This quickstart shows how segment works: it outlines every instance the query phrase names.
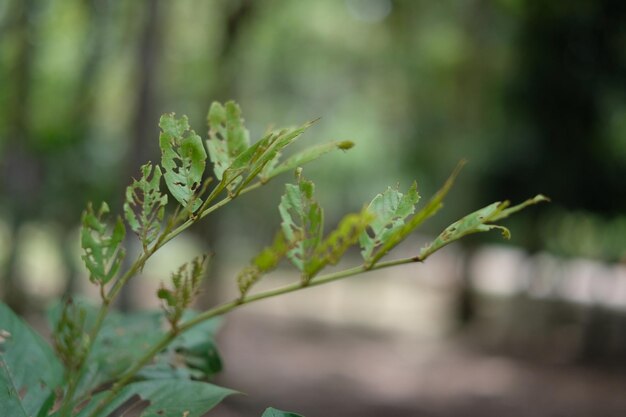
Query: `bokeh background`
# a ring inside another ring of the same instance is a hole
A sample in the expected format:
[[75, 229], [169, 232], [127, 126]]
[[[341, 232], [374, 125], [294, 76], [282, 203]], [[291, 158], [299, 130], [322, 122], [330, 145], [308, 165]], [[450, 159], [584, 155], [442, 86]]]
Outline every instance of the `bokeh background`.
[[[507, 222], [513, 233], [512, 242], [502, 242], [498, 236], [475, 236], [438, 254], [425, 263], [253, 305], [228, 317], [221, 338], [226, 371], [217, 381], [249, 393], [248, 397], [232, 397], [211, 416], [259, 415], [266, 404], [300, 412], [307, 416], [498, 416], [506, 413], [519, 416], [622, 416], [626, 411], [626, 186], [626, 5], [623, 0], [534, 1], [530, 0], [224, 0], [220, 1], [2, 0], [0, 4], [0, 283], [3, 300], [35, 321], [49, 301], [65, 293], [90, 293], [79, 257], [78, 222], [86, 201], [106, 201], [119, 213], [125, 188], [142, 163], [159, 160], [157, 123], [160, 113], [188, 114], [193, 129], [205, 136], [207, 110], [212, 100], [236, 99], [254, 139], [269, 126], [293, 125], [322, 117], [301, 141], [308, 145], [335, 139], [351, 139], [358, 145], [346, 154], [338, 153], [304, 170], [315, 183], [329, 225], [394, 183], [406, 188], [416, 178], [423, 197], [434, 192], [460, 158], [470, 160], [441, 213], [399, 251], [409, 254], [457, 217], [499, 199], [521, 200], [541, 192], [551, 197], [553, 203], [529, 209]], [[191, 254], [212, 251], [217, 254], [201, 304], [207, 306], [232, 294], [236, 270], [270, 239], [279, 222], [277, 207], [283, 185], [280, 180], [238, 201], [176, 242], [150, 264], [120, 301], [121, 309], [153, 308], [152, 289]], [[285, 264], [269, 284], [296, 279]]]

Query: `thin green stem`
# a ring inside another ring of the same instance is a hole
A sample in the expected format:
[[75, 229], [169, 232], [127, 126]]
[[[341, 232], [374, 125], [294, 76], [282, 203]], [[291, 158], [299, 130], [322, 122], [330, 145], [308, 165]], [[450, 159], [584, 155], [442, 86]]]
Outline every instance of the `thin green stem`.
[[316, 277], [306, 283], [298, 282], [248, 296], [243, 299], [239, 298], [233, 301], [227, 302], [199, 314], [179, 326], [176, 332], [170, 331], [160, 340], [133, 366], [121, 377], [110, 390], [108, 394], [89, 415], [89, 417], [96, 417], [118, 394], [122, 388], [128, 384], [139, 371], [180, 334], [205, 321], [215, 317], [229, 312], [241, 306], [265, 299], [316, 286], [322, 285], [363, 273], [410, 263], [419, 262], [423, 260], [414, 257], [381, 262], [368, 268], [366, 264]]
[[[156, 243], [152, 248], [142, 253], [133, 263], [130, 267], [113, 285], [104, 298], [94, 325], [89, 335], [89, 340], [82, 363], [79, 366], [78, 374], [75, 378], [71, 378], [68, 385], [68, 389], [63, 401], [60, 411], [60, 417], [69, 417], [73, 405], [75, 393], [79, 383], [83, 376], [85, 370], [84, 366], [93, 348], [94, 342], [100, 331], [110, 307], [121, 290], [131, 278], [141, 270], [147, 261], [154, 253], [168, 242], [176, 237], [195, 223], [232, 201], [236, 196], [229, 195], [213, 205], [204, 210], [197, 216], [190, 218], [173, 230], [169, 231], [160, 239]], [[243, 189], [238, 195], [247, 193], [263, 185], [260, 181]]]

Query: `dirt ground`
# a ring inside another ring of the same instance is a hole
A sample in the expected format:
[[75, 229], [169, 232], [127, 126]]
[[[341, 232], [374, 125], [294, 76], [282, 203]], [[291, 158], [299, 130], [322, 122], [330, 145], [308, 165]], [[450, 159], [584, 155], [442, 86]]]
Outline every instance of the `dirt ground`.
[[469, 346], [462, 337], [425, 341], [416, 337], [323, 324], [299, 319], [277, 320], [253, 310], [243, 310], [230, 315], [220, 336], [219, 344], [223, 355], [225, 370], [216, 383], [237, 389], [247, 394], [232, 396], [210, 413], [212, 417], [260, 416], [266, 406], [297, 412], [307, 417], [367, 417], [371, 416], [414, 417], [482, 416], [551, 417], [626, 416], [626, 371], [622, 369], [597, 369], [563, 365], [549, 365], [485, 353]]

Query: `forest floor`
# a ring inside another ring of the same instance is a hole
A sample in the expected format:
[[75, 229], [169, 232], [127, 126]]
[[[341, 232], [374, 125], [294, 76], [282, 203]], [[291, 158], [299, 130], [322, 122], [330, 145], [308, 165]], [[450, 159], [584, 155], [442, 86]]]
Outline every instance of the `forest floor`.
[[586, 416], [621, 417], [626, 415], [626, 371], [622, 369], [591, 368], [564, 364], [549, 364], [527, 359], [523, 360], [484, 352], [467, 342], [467, 336], [426, 340], [417, 337], [295, 319], [276, 318], [252, 309], [230, 314], [218, 340], [224, 361], [224, 370], [216, 382], [248, 394], [232, 396], [210, 413], [212, 417], [260, 416], [266, 406], [297, 412], [307, 417], [379, 417], [457, 417], [462, 416], [499, 417], [504, 416], [527, 417], [581, 417]]

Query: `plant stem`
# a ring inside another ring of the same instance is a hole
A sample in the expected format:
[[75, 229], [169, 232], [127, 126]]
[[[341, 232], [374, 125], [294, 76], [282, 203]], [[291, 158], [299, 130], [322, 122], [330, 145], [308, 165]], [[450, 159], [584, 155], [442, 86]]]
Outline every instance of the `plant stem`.
[[[111, 304], [112, 304], [121, 290], [131, 278], [141, 270], [147, 261], [154, 253], [168, 242], [190, 227], [197, 221], [203, 218], [232, 201], [236, 196], [229, 195], [213, 205], [204, 210], [197, 216], [189, 219], [157, 241], [153, 248], [143, 252], [133, 263], [130, 267], [114, 284], [104, 298], [94, 325], [89, 335], [89, 341], [77, 376], [69, 380], [67, 393], [64, 397], [60, 411], [60, 417], [69, 417], [73, 403], [73, 399], [79, 383], [83, 376], [85, 370], [84, 366], [92, 350], [95, 341], [101, 329]], [[258, 182], [243, 189], [238, 195], [246, 193], [260, 187], [264, 183]]]
[[229, 312], [242, 306], [261, 300], [293, 292], [311, 287], [322, 285], [363, 273], [405, 264], [424, 261], [415, 257], [410, 257], [378, 263], [371, 267], [362, 265], [316, 277], [306, 283], [298, 282], [248, 296], [242, 299], [239, 298], [233, 301], [227, 302], [199, 314], [179, 326], [176, 332], [170, 331], [160, 340], [123, 375], [119, 379], [110, 390], [108, 394], [89, 415], [89, 417], [96, 417], [107, 405], [113, 401], [123, 387], [127, 385], [139, 371], [180, 334], [205, 321], [215, 317]]

